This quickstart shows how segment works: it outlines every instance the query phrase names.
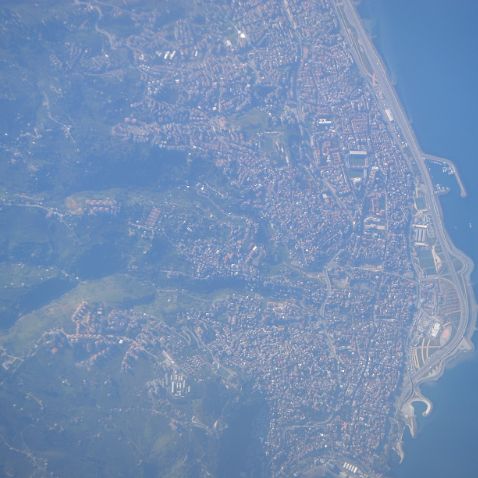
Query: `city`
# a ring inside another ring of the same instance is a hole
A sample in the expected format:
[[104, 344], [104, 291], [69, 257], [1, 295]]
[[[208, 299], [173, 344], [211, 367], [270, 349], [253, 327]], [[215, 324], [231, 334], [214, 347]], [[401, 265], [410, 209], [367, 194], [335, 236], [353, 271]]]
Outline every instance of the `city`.
[[[69, 281], [71, 289], [39, 312], [43, 318], [30, 327], [38, 312], [24, 312], [1, 339], [2, 379], [23, 381], [31, 362], [59, 358], [97, 381], [103, 366], [115, 377], [133, 377], [143, 413], [164, 419], [170, 433], [186, 441], [190, 429], [220, 441], [229, 426], [222, 412], [198, 412], [205, 384], [215, 384], [226, 401], [250, 388], [263, 404], [253, 434], [260, 439], [268, 476], [385, 477], [393, 454], [403, 460], [402, 437], [406, 426], [415, 433], [414, 401], [431, 404], [420, 392], [419, 384], [442, 374], [446, 361], [469, 348], [477, 308], [468, 282], [472, 263], [451, 244], [443, 225], [438, 200], [421, 151], [386, 73], [349, 0], [309, 2], [286, 0], [216, 2], [205, 0], [168, 5], [166, 13], [134, 1], [110, 3], [77, 0], [64, 11], [56, 11], [57, 21], [78, 21], [91, 36], [88, 46], [69, 40], [49, 53], [49, 69], [81, 78], [105, 108], [89, 106], [104, 123], [98, 130], [121, 151], [134, 147], [133, 167], [147, 171], [129, 182], [118, 174], [123, 162], [111, 163], [105, 187], [75, 187], [49, 195], [43, 192], [1, 191], [1, 210], [33, 211], [82, 246], [99, 243], [92, 261], [100, 264], [110, 256], [121, 264], [107, 273], [87, 274], [65, 253], [59, 254], [58, 275]], [[47, 138], [49, 124], [79, 159], [89, 140], [80, 136], [72, 113], [70, 125], [58, 110], [69, 95], [50, 86], [41, 106], [43, 124], [22, 133], [9, 148], [18, 153], [11, 165], [33, 178], [50, 169], [19, 150]], [[79, 163], [87, 172], [108, 163], [108, 150]], [[108, 402], [116, 400], [111, 377], [103, 383]], [[47, 470], [49, 465], [31, 451], [36, 469]], [[134, 463], [145, 462], [143, 450], [136, 452]], [[33, 393], [42, 408], [49, 398]]]

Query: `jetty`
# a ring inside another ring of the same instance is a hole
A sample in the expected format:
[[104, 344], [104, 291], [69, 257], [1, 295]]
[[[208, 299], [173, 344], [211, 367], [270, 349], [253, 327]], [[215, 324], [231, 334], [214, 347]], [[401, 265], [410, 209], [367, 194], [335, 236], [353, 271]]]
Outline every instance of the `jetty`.
[[468, 195], [464, 185], [457, 168], [454, 163], [450, 160], [446, 158], [429, 154], [425, 154], [424, 157], [425, 160], [432, 162], [436, 164], [439, 164], [449, 169], [450, 173], [454, 175], [460, 190], [460, 195], [463, 199]]

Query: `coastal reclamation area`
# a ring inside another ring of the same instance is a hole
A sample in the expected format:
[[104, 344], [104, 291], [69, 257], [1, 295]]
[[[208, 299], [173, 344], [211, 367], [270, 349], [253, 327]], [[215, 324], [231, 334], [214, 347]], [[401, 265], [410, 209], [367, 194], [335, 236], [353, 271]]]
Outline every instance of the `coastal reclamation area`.
[[[435, 380], [441, 377], [447, 365], [454, 361], [463, 357], [465, 353], [473, 350], [472, 337], [476, 323], [476, 306], [475, 297], [471, 284], [471, 273], [473, 269], [473, 261], [454, 246], [445, 227], [443, 213], [426, 162], [439, 163], [456, 178], [462, 199], [468, 195], [456, 166], [451, 160], [430, 154], [425, 153], [421, 148], [390, 78], [389, 73], [364, 27], [362, 22], [354, 6], [350, 0], [337, 1], [337, 12], [343, 29], [353, 49], [356, 61], [364, 76], [368, 78], [373, 86], [384, 113], [390, 124], [390, 129], [394, 134], [405, 155], [409, 160], [412, 171], [419, 176], [425, 198], [426, 206], [432, 217], [434, 227], [443, 252], [443, 258], [449, 271], [448, 278], [453, 284], [458, 295], [459, 305], [459, 320], [450, 340], [417, 369], [408, 364], [407, 377], [397, 408], [399, 419], [404, 419], [412, 436], [416, 433], [416, 404], [422, 401], [425, 405], [424, 416], [429, 415], [432, 410], [432, 402], [423, 395], [420, 386], [426, 382]], [[405, 458], [401, 440], [397, 445], [397, 451], [401, 459]]]
[[[474, 2], [452, 2], [448, 0], [420, 0], [416, 2], [383, 2], [379, 0], [363, 0], [359, 6], [361, 16], [383, 59], [422, 146], [428, 152], [452, 159], [461, 175], [462, 184], [457, 187], [450, 164], [437, 166], [431, 157], [428, 165], [434, 183], [447, 184], [450, 193], [440, 197], [446, 227], [455, 244], [477, 263], [478, 257], [478, 230], [476, 226], [478, 218], [478, 197], [475, 185], [477, 176], [475, 107], [478, 102], [478, 60], [474, 53], [478, 44], [478, 34], [475, 27], [478, 16], [478, 5]], [[417, 417], [418, 432], [415, 438], [405, 435], [404, 446], [406, 457], [402, 464], [394, 466], [392, 476], [396, 478], [414, 478], [420, 476], [473, 478], [478, 476], [478, 460], [476, 454], [476, 428], [478, 421], [478, 356], [477, 352], [459, 356], [465, 360], [448, 361], [447, 366], [459, 362], [459, 366], [449, 368], [440, 380], [423, 384], [424, 393], [433, 400], [434, 412], [425, 418]], [[475, 293], [477, 272], [475, 268], [471, 275]], [[416, 404], [419, 412], [425, 409], [422, 404]], [[476, 349], [477, 338], [475, 333], [473, 340]]]

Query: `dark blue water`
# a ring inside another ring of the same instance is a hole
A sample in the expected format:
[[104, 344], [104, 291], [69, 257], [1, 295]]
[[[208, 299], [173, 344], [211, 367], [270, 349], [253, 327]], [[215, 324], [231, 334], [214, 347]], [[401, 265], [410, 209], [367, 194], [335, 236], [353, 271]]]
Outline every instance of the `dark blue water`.
[[[375, 42], [386, 63], [424, 151], [451, 158], [458, 167], [468, 192], [467, 199], [460, 198], [456, 186], [442, 201], [446, 226], [455, 244], [478, 264], [478, 61], [478, 2], [470, 0], [364, 0], [360, 9], [363, 17], [369, 19]], [[478, 478], [478, 354], [473, 354], [468, 360], [454, 367], [436, 384], [424, 387], [424, 391], [432, 400], [435, 407], [431, 417], [419, 420], [419, 434], [415, 440], [405, 439], [406, 462], [394, 469], [394, 478]], [[439, 178], [439, 171], [434, 171], [433, 178], [442, 184], [447, 182], [445, 178]], [[477, 271], [472, 277], [476, 292]]]

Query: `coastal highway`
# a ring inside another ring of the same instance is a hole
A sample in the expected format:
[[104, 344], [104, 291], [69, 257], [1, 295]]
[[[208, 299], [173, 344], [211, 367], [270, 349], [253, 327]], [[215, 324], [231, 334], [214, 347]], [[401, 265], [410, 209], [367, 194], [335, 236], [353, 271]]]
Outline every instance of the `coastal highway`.
[[[442, 247], [445, 261], [449, 270], [449, 275], [457, 290], [460, 304], [460, 319], [457, 329], [449, 343], [430, 358], [429, 362], [412, 375], [412, 385], [408, 398], [414, 397], [415, 387], [429, 375], [437, 366], [441, 366], [447, 358], [454, 355], [462, 343], [463, 338], [469, 333], [476, 314], [476, 305], [473, 291], [471, 287], [470, 274], [473, 267], [471, 260], [455, 248], [448, 236], [444, 226], [441, 207], [433, 191], [433, 186], [425, 162], [426, 156], [421, 149], [411, 126], [394, 89], [390, 81], [385, 67], [363, 26], [355, 8], [350, 0], [336, 0], [336, 9], [342, 29], [352, 48], [352, 52], [359, 68], [365, 77], [372, 79], [376, 95], [383, 112], [387, 109], [392, 112], [393, 122], [389, 121], [390, 130], [401, 146], [408, 161], [415, 164], [419, 171], [426, 191], [426, 200], [435, 228], [437, 237]], [[461, 267], [455, 266], [458, 261]]]

